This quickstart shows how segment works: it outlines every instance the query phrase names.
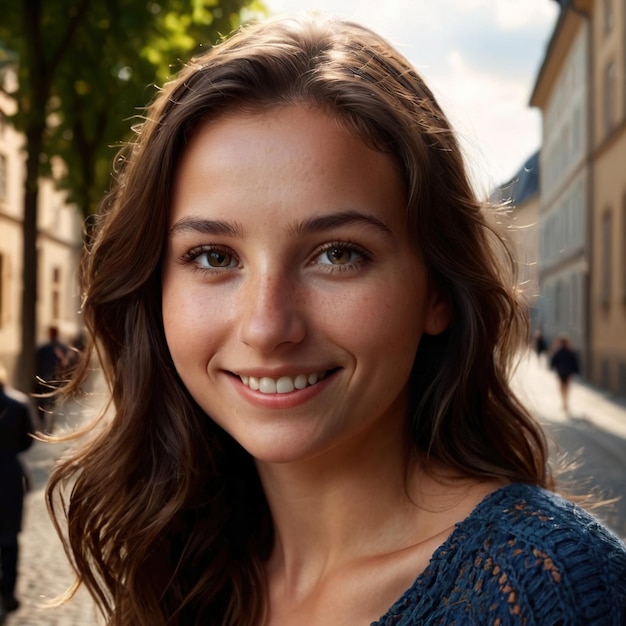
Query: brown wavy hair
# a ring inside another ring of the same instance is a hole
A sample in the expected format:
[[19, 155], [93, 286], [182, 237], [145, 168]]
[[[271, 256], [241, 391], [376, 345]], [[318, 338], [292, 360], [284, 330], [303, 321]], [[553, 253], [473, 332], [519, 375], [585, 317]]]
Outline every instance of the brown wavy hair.
[[230, 112], [299, 104], [321, 108], [371, 147], [391, 155], [400, 171], [407, 189], [407, 221], [430, 278], [450, 303], [453, 321], [443, 335], [422, 338], [411, 379], [413, 407], [410, 419], [415, 452], [420, 458], [438, 458], [465, 476], [500, 478], [552, 488], [543, 433], [508, 385], [515, 353], [527, 336], [526, 309], [515, 286], [515, 263], [503, 239], [472, 189], [457, 140], [435, 98], [413, 67], [385, 41], [366, 28], [339, 20], [305, 17], [269, 21], [247, 26], [192, 61], [158, 93], [131, 143], [118, 159], [112, 188], [103, 201], [83, 263], [84, 317], [89, 339], [83, 365], [65, 391], [75, 393], [88, 374], [88, 361], [97, 355], [111, 392], [110, 414], [75, 453], [55, 469], [48, 488], [48, 503], [58, 529], [67, 516], [66, 549], [78, 573], [111, 625], [259, 625], [267, 610], [264, 564], [273, 546], [272, 521], [252, 459], [198, 407], [179, 379], [167, 347], [162, 322], [160, 265], [166, 239], [173, 180], [177, 164], [196, 128]]

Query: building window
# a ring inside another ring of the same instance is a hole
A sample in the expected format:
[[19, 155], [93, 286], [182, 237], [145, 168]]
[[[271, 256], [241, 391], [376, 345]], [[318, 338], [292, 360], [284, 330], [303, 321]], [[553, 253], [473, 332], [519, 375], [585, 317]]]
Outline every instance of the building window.
[[0, 201], [7, 201], [7, 182], [8, 178], [7, 167], [7, 159], [5, 155], [0, 154]]
[[579, 306], [580, 300], [580, 275], [576, 273], [571, 276], [571, 321], [572, 325], [576, 330], [580, 324], [580, 310]]
[[611, 134], [614, 128], [615, 113], [616, 109], [615, 103], [616, 99], [616, 70], [614, 61], [610, 61], [605, 68], [603, 93], [604, 97], [604, 127], [605, 137]]
[[611, 370], [609, 361], [604, 357], [601, 361], [601, 385], [606, 389], [611, 389], [611, 375], [610, 377]]
[[52, 270], [52, 290], [51, 294], [52, 318], [55, 321], [59, 320], [61, 316], [61, 269], [55, 266]]
[[622, 243], [621, 248], [622, 253], [621, 268], [623, 298], [625, 304], [626, 302], [626, 193], [625, 193], [622, 200], [622, 213], [621, 236]]
[[606, 306], [610, 305], [612, 272], [611, 271], [612, 261], [612, 248], [611, 244], [613, 223], [612, 225], [612, 213], [608, 209], [604, 214], [602, 220], [601, 238], [602, 240], [601, 252], [602, 256], [601, 261], [600, 294], [600, 298], [602, 305]]
[[6, 304], [5, 299], [5, 276], [6, 264], [5, 255], [2, 253], [0, 253], [0, 328], [2, 327], [5, 319], [5, 308]]
[[604, 34], [606, 35], [610, 33], [613, 27], [614, 21], [614, 13], [613, 0], [604, 0], [603, 5], [603, 26]]
[[580, 106], [576, 106], [574, 112], [574, 116], [572, 138], [572, 150], [576, 158], [580, 154], [582, 146], [582, 133], [583, 129], [582, 112]]

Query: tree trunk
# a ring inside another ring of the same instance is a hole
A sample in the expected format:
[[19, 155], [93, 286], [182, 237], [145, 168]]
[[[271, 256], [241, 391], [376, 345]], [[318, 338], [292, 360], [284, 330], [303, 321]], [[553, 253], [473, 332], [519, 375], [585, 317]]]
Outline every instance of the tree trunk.
[[37, 240], [38, 236], [38, 226], [37, 222], [39, 193], [38, 189], [39, 159], [41, 149], [44, 126], [34, 125], [27, 131], [27, 145], [26, 178], [24, 188], [23, 241], [23, 278], [21, 308], [21, 352], [18, 376], [18, 385], [24, 392], [28, 393], [32, 391], [35, 378], [35, 360], [37, 320], [38, 254]]

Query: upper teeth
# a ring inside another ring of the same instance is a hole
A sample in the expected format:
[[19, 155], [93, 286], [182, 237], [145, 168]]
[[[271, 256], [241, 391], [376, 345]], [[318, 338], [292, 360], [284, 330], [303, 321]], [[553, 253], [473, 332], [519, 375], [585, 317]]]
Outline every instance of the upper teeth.
[[243, 384], [256, 391], [267, 394], [284, 393], [289, 393], [296, 389], [300, 390], [315, 384], [320, 380], [324, 378], [325, 372], [319, 373], [301, 374], [294, 377], [288, 376], [283, 376], [277, 379], [266, 377], [258, 377], [241, 375], [240, 378]]

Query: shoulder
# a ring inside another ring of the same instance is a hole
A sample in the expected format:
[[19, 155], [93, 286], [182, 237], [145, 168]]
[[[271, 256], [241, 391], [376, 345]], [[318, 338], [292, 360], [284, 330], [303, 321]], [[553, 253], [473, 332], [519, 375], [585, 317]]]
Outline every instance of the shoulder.
[[[612, 533], [590, 513], [560, 495], [532, 485], [511, 484], [491, 494], [481, 502], [466, 522], [483, 526], [487, 532], [499, 536], [503, 534], [515, 537], [517, 543], [542, 547], [566, 559], [570, 552], [579, 553], [583, 549], [618, 557], [623, 560], [626, 567], [626, 545]], [[570, 543], [575, 542], [575, 549]]]
[[499, 624], [503, 626], [566, 624], [570, 626], [623, 626], [626, 615], [626, 548], [623, 543], [583, 509], [555, 494], [534, 486], [511, 484], [492, 493], [482, 500], [470, 515], [456, 526], [448, 540], [435, 552], [427, 569], [379, 622], [378, 626], [406, 626], [444, 624]]
[[624, 544], [601, 524], [592, 514], [558, 494], [533, 485], [514, 483], [501, 488], [486, 497], [465, 521], [477, 523], [486, 523], [489, 528], [506, 530], [522, 537], [528, 535], [532, 539], [552, 541], [563, 535], [574, 535], [580, 540], [589, 540], [593, 543], [615, 545], [624, 550]]
[[9, 424], [17, 425], [21, 432], [25, 430], [31, 432], [34, 430], [33, 425], [33, 407], [28, 396], [12, 388], [5, 387], [0, 394], [0, 407], [2, 410], [2, 415], [0, 415], [6, 425]]
[[500, 594], [509, 590], [511, 603], [520, 613], [547, 614], [552, 611], [569, 619], [567, 623], [596, 624], [617, 624], [625, 617], [626, 595], [626, 548], [622, 542], [591, 515], [578, 506], [556, 494], [534, 486], [514, 484], [498, 490], [483, 500], [469, 518], [458, 527], [456, 540], [465, 544], [459, 551], [471, 557], [475, 566], [484, 576], [483, 582], [491, 582], [491, 588]]
[[30, 401], [27, 395], [15, 389], [8, 387], [4, 387], [3, 392], [4, 397], [7, 404], [10, 405], [19, 406], [28, 409], [30, 405]]

